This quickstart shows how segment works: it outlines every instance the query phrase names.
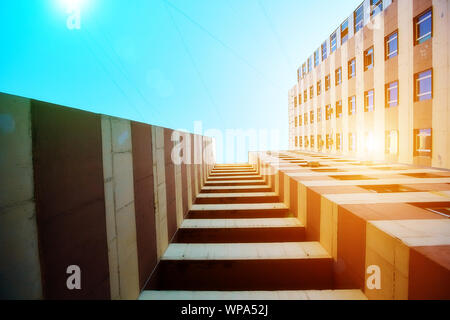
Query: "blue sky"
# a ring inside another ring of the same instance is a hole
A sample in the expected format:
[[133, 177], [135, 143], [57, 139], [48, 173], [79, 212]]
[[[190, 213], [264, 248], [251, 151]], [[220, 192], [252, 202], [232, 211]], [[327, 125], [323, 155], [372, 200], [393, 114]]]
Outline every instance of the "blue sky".
[[[272, 148], [288, 148], [288, 130], [287, 91], [295, 84], [297, 68], [357, 6], [362, 0], [318, 0], [314, 1], [290, 0], [84, 0], [81, 13], [81, 30], [69, 30], [66, 25], [67, 14], [60, 0], [2, 0], [0, 11], [0, 92], [4, 92], [176, 129], [194, 130], [194, 121], [202, 121], [204, 129], [252, 129], [280, 130], [280, 143]], [[248, 148], [236, 156], [235, 161], [246, 161]]]

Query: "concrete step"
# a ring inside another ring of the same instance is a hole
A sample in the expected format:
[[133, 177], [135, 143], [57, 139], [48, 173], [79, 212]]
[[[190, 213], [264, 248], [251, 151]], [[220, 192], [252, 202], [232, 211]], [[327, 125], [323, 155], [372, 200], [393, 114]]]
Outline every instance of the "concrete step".
[[232, 291], [265, 290], [292, 290], [333, 289], [333, 259], [318, 242], [290, 242], [288, 243], [266, 243], [188, 244], [170, 244], [147, 285], [146, 290], [203, 290], [214, 291], [219, 290]]
[[239, 301], [254, 300], [367, 300], [367, 298], [361, 290], [293, 290], [289, 291], [143, 291], [138, 300], [235, 300]]
[[207, 181], [204, 186], [249, 186], [262, 185], [266, 185], [265, 181], [261, 179], [255, 179], [241, 180], [237, 180], [229, 179], [231, 180], [217, 181], [210, 181], [212, 182]]
[[265, 185], [261, 185], [257, 186], [204, 186], [201, 191], [202, 194], [207, 193], [251, 193], [268, 192], [272, 192], [272, 189]]
[[210, 175], [207, 180], [207, 182], [220, 181], [224, 181], [231, 180], [235, 181], [236, 180], [263, 180], [263, 177], [259, 175], [245, 175], [231, 176], [233, 177], [227, 176], [212, 176]]
[[281, 218], [290, 217], [289, 210], [285, 204], [281, 203], [252, 203], [250, 204], [194, 204], [188, 214], [188, 219], [225, 219], [232, 218], [236, 219], [249, 218]]
[[276, 193], [272, 192], [259, 192], [249, 193], [243, 192], [241, 193], [200, 193], [195, 200], [195, 204], [227, 204], [250, 203], [275, 203], [279, 202], [279, 198]]
[[184, 221], [181, 227], [177, 232], [172, 242], [175, 243], [259, 243], [282, 242], [300, 242], [305, 240], [305, 229], [296, 218], [276, 218], [272, 219], [188, 219]]

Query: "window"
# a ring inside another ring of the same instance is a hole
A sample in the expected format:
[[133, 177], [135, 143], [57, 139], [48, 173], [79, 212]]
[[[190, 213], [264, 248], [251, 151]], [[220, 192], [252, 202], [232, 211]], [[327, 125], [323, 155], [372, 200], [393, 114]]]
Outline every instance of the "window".
[[342, 100], [340, 100], [336, 102], [336, 118], [341, 118], [342, 116]]
[[298, 120], [296, 116], [295, 119], [295, 127], [298, 127]]
[[302, 103], [302, 96], [300, 93], [298, 96], [298, 105], [300, 106]]
[[432, 70], [430, 69], [416, 74], [415, 75], [414, 77], [415, 81], [415, 101], [422, 101], [432, 99]]
[[302, 66], [302, 77], [304, 77], [306, 73], [306, 64], [305, 62]]
[[374, 111], [374, 89], [365, 92], [365, 112], [370, 112]]
[[297, 105], [297, 97], [294, 97], [294, 106], [296, 109]]
[[332, 136], [329, 134], [327, 134], [326, 137], [326, 149], [329, 150], [332, 148], [333, 142]]
[[309, 74], [312, 70], [312, 57], [308, 58], [307, 62], [308, 64], [308, 72]]
[[314, 95], [314, 87], [312, 86], [310, 86], [310, 100], [313, 99]]
[[304, 90], [304, 102], [307, 102], [307, 90]]
[[305, 148], [309, 147], [309, 141], [307, 136], [304, 137], [305, 143]]
[[355, 152], [356, 150], [356, 145], [357, 147], [356, 140], [356, 134], [354, 133], [349, 133], [349, 151], [351, 152]]
[[398, 131], [394, 130], [390, 130], [392, 131], [386, 131], [385, 149], [385, 153], [388, 154], [394, 155], [398, 153]]
[[317, 122], [321, 122], [322, 120], [322, 108], [318, 107], [320, 108], [317, 108]]
[[336, 68], [335, 75], [335, 81], [337, 87], [340, 83], [341, 85], [342, 79], [342, 69], [340, 66], [337, 70]]
[[320, 152], [322, 150], [324, 142], [323, 143], [322, 137], [321, 135], [317, 135], [317, 146]]
[[322, 57], [322, 61], [324, 61], [327, 57], [327, 43], [326, 41], [321, 45]]
[[303, 124], [302, 119], [302, 115], [299, 115], [298, 117], [298, 121], [300, 128]]
[[318, 97], [321, 93], [321, 81], [320, 79], [317, 83], [317, 95]]
[[327, 75], [325, 78], [325, 91], [328, 91], [330, 88], [330, 75]]
[[336, 150], [338, 151], [342, 151], [341, 135], [342, 134], [338, 133], [336, 135]]
[[313, 124], [314, 122], [314, 111], [310, 111], [310, 123]]
[[348, 39], [349, 30], [348, 27], [348, 20], [347, 20], [341, 25], [340, 29], [341, 35], [341, 45], [345, 43]]
[[299, 69], [301, 68], [297, 69], [297, 82], [300, 82], [301, 76], [301, 69]]
[[315, 140], [313, 135], [311, 135], [310, 138], [310, 147], [313, 148], [314, 148], [314, 140]]
[[395, 81], [388, 84], [386, 84], [385, 90], [385, 94], [386, 108], [394, 107], [398, 106], [398, 81]]
[[432, 152], [432, 130], [430, 129], [417, 129], [419, 130], [415, 130], [415, 146], [414, 151], [415, 149], [414, 155], [417, 156], [431, 156]]
[[301, 136], [299, 136], [299, 147], [303, 147], [303, 137]]
[[432, 37], [432, 11], [433, 10], [429, 9], [427, 11], [418, 16], [414, 19], [414, 33], [415, 45], [420, 44], [426, 41]]
[[373, 68], [374, 64], [374, 51], [373, 46], [372, 46], [364, 52], [364, 70], [366, 71]]
[[383, 1], [381, 0], [371, 0], [371, 16], [374, 16], [381, 12], [383, 9]]
[[350, 79], [356, 76], [356, 59], [354, 58], [350, 60], [349, 59], [348, 66], [348, 79]]
[[332, 53], [337, 49], [337, 45], [336, 32], [335, 32], [330, 36], [330, 40], [331, 52]]
[[351, 115], [356, 114], [356, 96], [353, 96], [348, 98], [348, 114]]
[[363, 28], [364, 20], [363, 22], [364, 16], [363, 5], [360, 5], [354, 12], [354, 32], [356, 33], [361, 29]]
[[330, 104], [326, 106], [326, 120], [330, 120], [331, 119], [332, 109]]
[[295, 147], [298, 147], [298, 138], [296, 135], [295, 140]]
[[385, 60], [391, 59], [392, 58], [398, 55], [398, 33], [396, 30], [395, 32], [385, 38]]
[[317, 49], [314, 54], [314, 65], [316, 68], [319, 64], [320, 60], [319, 53], [319, 49]]
[[304, 113], [304, 125], [307, 125], [308, 124], [308, 120], [307, 113]]

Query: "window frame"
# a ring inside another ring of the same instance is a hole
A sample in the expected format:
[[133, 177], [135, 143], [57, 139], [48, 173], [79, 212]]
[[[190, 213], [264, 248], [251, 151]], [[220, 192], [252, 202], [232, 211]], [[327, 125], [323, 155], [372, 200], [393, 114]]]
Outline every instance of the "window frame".
[[323, 108], [319, 107], [317, 109], [317, 122], [321, 122], [322, 120], [322, 109]]
[[[348, 78], [349, 80], [355, 77], [356, 77], [356, 56], [348, 61]], [[353, 65], [353, 68], [350, 67]], [[352, 70], [352, 72], [349, 71]]]
[[[354, 33], [356, 34], [359, 30], [363, 29], [364, 25], [364, 6], [362, 3], [354, 12]], [[360, 16], [361, 16], [361, 20], [359, 22], [357, 18]], [[361, 10], [359, 15], [358, 16], [358, 11]]]
[[320, 53], [318, 48], [314, 53], [314, 67], [317, 67], [320, 63]]
[[343, 113], [342, 111], [343, 109], [342, 100], [339, 100], [335, 102], [335, 111], [336, 109], [335, 115], [336, 119], [338, 119], [342, 117], [343, 117]]
[[309, 92], [310, 96], [310, 100], [312, 100], [314, 97], [314, 85], [312, 85], [311, 87], [310, 85]]
[[322, 61], [326, 60], [327, 56], [327, 41], [326, 41], [321, 45], [322, 57]]
[[314, 124], [315, 117], [314, 116], [314, 110], [310, 110], [310, 117], [309, 115], [310, 119], [308, 120], [310, 120], [310, 124]]
[[[349, 20], [347, 19], [341, 24], [340, 28], [341, 42], [341, 46], [348, 40], [349, 36]], [[346, 24], [346, 28], [344, 30], [342, 29], [345, 24]]]
[[[374, 89], [371, 89], [364, 92], [364, 111], [367, 112], [373, 112], [375, 109]], [[367, 103], [369, 102], [368, 97], [370, 96], [369, 92], [372, 92], [371, 97], [372, 95], [372, 104], [371, 106]]]
[[331, 77], [329, 73], [326, 77], [325, 75], [325, 92], [329, 90], [331, 87]]
[[[370, 47], [364, 51], [364, 71], [366, 71], [370, 70], [374, 68], [374, 46], [372, 46]], [[371, 56], [371, 62], [369, 65], [367, 59], [369, 51], [372, 51]]]
[[[433, 99], [433, 72], [433, 68], [431, 68], [414, 74], [414, 101], [417, 102], [431, 100]], [[419, 80], [424, 80], [428, 78], [424, 78], [420, 79], [419, 78], [420, 75], [425, 73], [430, 71], [430, 75], [426, 77], [431, 78], [431, 82], [430, 87], [431, 91], [429, 92], [419, 93], [420, 89], [418, 85]], [[421, 96], [424, 96], [429, 94], [431, 96], [427, 99], [420, 99]]]
[[[350, 116], [356, 114], [356, 95], [352, 95], [354, 96], [348, 97], [348, 115]], [[354, 108], [353, 107], [353, 103], [351, 106], [351, 102], [353, 102], [354, 100]], [[354, 113], [353, 111], [354, 110]]]
[[[422, 129], [415, 129], [414, 132], [414, 156], [421, 156], [432, 157], [433, 147], [433, 132], [432, 128], [424, 128]], [[430, 149], [417, 149], [422, 146], [420, 146], [420, 141], [417, 139], [421, 137], [429, 137], [430, 143]], [[423, 131], [430, 131], [428, 132], [421, 132]]]
[[[373, 17], [377, 15], [383, 11], [383, 0], [370, 0], [370, 16]], [[380, 10], [376, 12], [376, 8], [377, 10], [380, 6], [381, 4], [381, 8]], [[375, 5], [374, 3], [375, 1]]]
[[317, 81], [317, 86], [316, 90], [317, 92], [317, 96], [321, 95], [322, 92], [321, 87], [322, 87], [321, 84], [321, 80]]
[[[397, 80], [395, 80], [385, 85], [385, 108], [393, 108], [398, 106], [399, 104], [399, 81]], [[392, 90], [389, 86], [393, 84], [396, 83], [397, 97], [397, 98], [398, 99], [390, 101], [390, 94], [389, 96], [390, 90]], [[395, 105], [391, 105], [391, 102], [393, 102], [395, 101], [396, 104]]]
[[[431, 7], [419, 14], [415, 17], [413, 21], [414, 35], [414, 45], [418, 45], [423, 43], [429, 40], [433, 37], [433, 26], [434, 28], [433, 19], [433, 8]], [[426, 34], [418, 38], [419, 30], [418, 25], [420, 22], [420, 18], [421, 18], [429, 13], [430, 13], [431, 25], [431, 31]]]
[[[331, 54], [337, 50], [337, 30], [333, 32], [330, 36], [330, 54]], [[334, 37], [334, 46], [333, 43], [333, 35]]]
[[[398, 43], [398, 29], [396, 30], [387, 36], [385, 38], [385, 61], [386, 61], [395, 57], [398, 56], [399, 50]], [[394, 35], [395, 33], [396, 37], [395, 39], [396, 41], [396, 49], [393, 53], [389, 53], [389, 43], [394, 40], [392, 39], [388, 39]]]
[[[335, 70], [335, 86], [337, 86], [341, 84], [342, 84], [342, 67], [340, 67]], [[338, 73], [339, 75], [339, 83], [338, 80]]]

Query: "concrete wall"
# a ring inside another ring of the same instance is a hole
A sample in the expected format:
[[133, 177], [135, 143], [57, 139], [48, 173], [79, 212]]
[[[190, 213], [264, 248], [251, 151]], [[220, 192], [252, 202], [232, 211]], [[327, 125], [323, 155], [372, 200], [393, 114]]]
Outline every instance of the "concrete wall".
[[[214, 157], [211, 138], [178, 132], [168, 129], [97, 114], [0, 93], [0, 240], [0, 297], [6, 299], [136, 299], [183, 220], [214, 164]], [[81, 290], [68, 290], [66, 283], [68, 277], [67, 266], [76, 265], [81, 268]], [[182, 162], [173, 163], [171, 156], [177, 152], [183, 156]]]

